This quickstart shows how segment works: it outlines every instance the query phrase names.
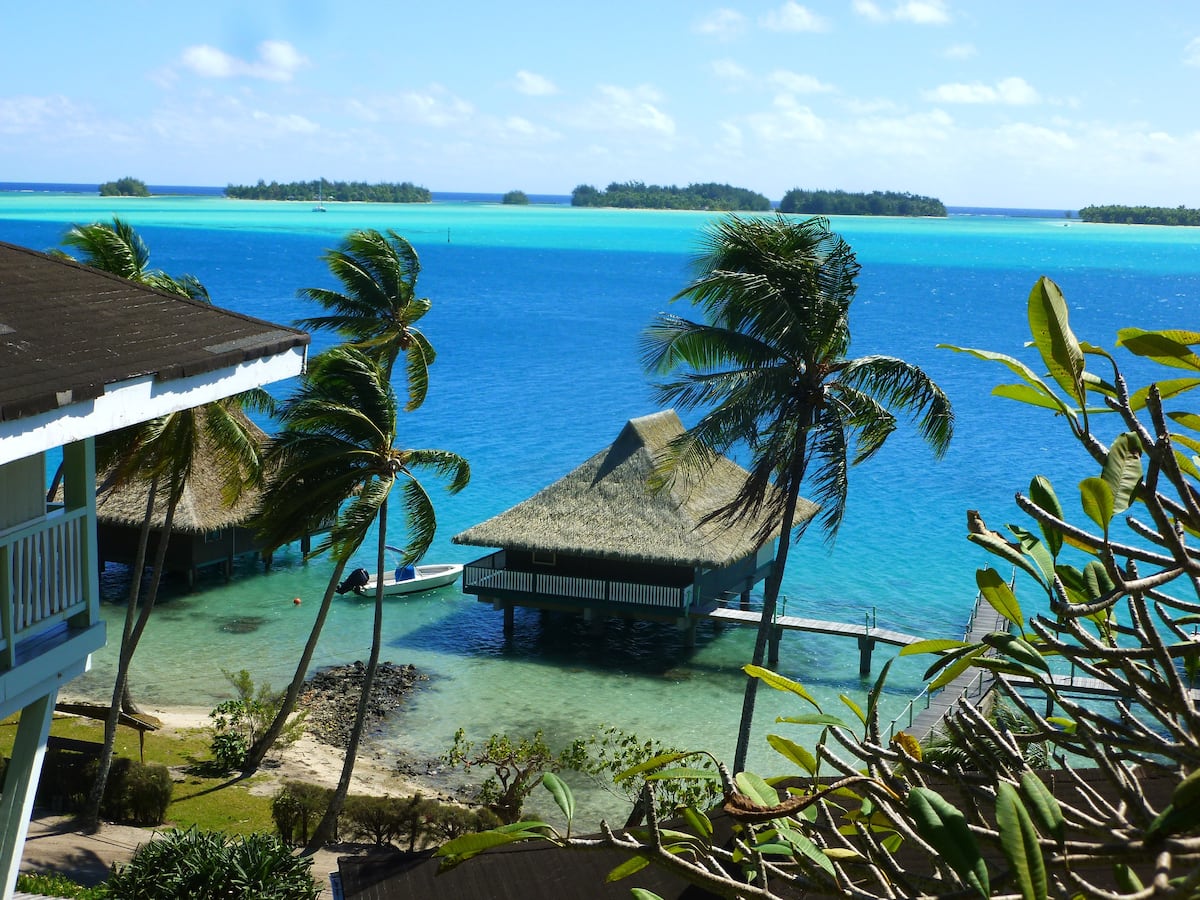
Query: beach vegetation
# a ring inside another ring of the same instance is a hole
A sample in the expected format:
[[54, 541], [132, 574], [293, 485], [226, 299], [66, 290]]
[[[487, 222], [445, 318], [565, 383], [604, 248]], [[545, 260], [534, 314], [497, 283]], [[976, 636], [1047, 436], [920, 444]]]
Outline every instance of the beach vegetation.
[[140, 180], [132, 177], [123, 177], [113, 181], [102, 183], [99, 187], [99, 195], [103, 197], [112, 196], [145, 197], [152, 196], [146, 184]]
[[[1042, 277], [1029, 293], [1027, 313], [1036, 362], [988, 349], [950, 347], [1007, 371], [994, 395], [1048, 412], [1081, 450], [1077, 481], [1057, 486], [1038, 474], [1014, 498], [1022, 519], [993, 531], [977, 512], [968, 516], [968, 539], [988, 556], [975, 575], [981, 599], [1003, 625], [978, 641], [931, 639], [906, 647], [900, 655], [928, 658], [927, 691], [956, 691], [942, 727], [958, 749], [953, 758], [927, 751], [913, 736], [879, 719], [879, 702], [891, 666], [888, 662], [863, 703], [842, 696], [839, 704], [820, 704], [802, 683], [751, 665], [747, 674], [792, 697], [798, 714], [780, 717], [768, 742], [781, 758], [782, 776], [769, 779], [719, 766], [724, 798], [719, 810], [691, 809], [670, 824], [653, 819], [647, 829], [577, 839], [545, 824], [463, 837], [438, 850], [448, 867], [493, 846], [525, 840], [622, 849], [628, 858], [610, 873], [610, 880], [633, 876], [648, 864], [659, 865], [720, 896], [772, 898], [782, 896], [1106, 897], [1194, 896], [1200, 875], [1200, 723], [1190, 682], [1200, 651], [1192, 635], [1200, 616], [1200, 575], [1193, 546], [1200, 533], [1200, 417], [1190, 408], [1200, 384], [1200, 332], [1122, 328], [1114, 350], [1077, 339], [1070, 326], [1067, 303], [1056, 283]], [[687, 755], [670, 755], [620, 773], [651, 792], [677, 772]], [[993, 715], [958, 689], [982, 677], [1014, 715]], [[816, 746], [802, 746], [786, 736], [790, 725], [819, 726]], [[1127, 381], [1126, 370], [1158, 375], [1138, 386]], [[552, 794], [562, 809], [572, 806], [560, 787]], [[731, 837], [716, 839], [718, 818]]]
[[893, 191], [849, 192], [842, 190], [805, 190], [796, 188], [787, 192], [780, 202], [779, 211], [786, 214], [866, 216], [947, 217], [946, 206], [937, 198]]
[[1200, 226], [1200, 209], [1188, 208], [1182, 205], [1175, 207], [1132, 206], [1114, 205], [1090, 205], [1079, 210], [1078, 216], [1083, 222], [1118, 224], [1137, 224], [1179, 226]]
[[441, 449], [402, 449], [396, 446], [399, 430], [399, 405], [384, 366], [386, 362], [352, 345], [339, 345], [313, 358], [298, 390], [283, 405], [279, 414], [281, 428], [267, 451], [271, 473], [259, 527], [267, 546], [278, 546], [297, 537], [297, 530], [314, 521], [333, 521], [332, 528], [311, 553], [330, 553], [335, 563], [325, 594], [331, 598], [347, 562], [357, 551], [373, 527], [376, 534], [376, 581], [371, 646], [341, 775], [328, 809], [309, 842], [317, 848], [332, 836], [347, 795], [378, 666], [382, 640], [383, 584], [387, 569], [388, 511], [393, 487], [398, 491], [406, 522], [406, 541], [401, 564], [416, 563], [431, 545], [437, 527], [434, 504], [418, 476], [427, 473], [446, 480], [449, 492], [456, 493], [466, 486], [471, 472], [465, 458]]
[[14, 890], [26, 894], [62, 898], [69, 898], [69, 900], [101, 900], [109, 895], [102, 886], [89, 887], [79, 884], [63, 874], [51, 872], [28, 872], [18, 874]]
[[[760, 537], [764, 543], [779, 535], [775, 561], [765, 583], [761, 617], [751, 664], [762, 666], [791, 544], [801, 536], [807, 523], [796, 523], [796, 510], [803, 491], [822, 508], [818, 520], [829, 541], [835, 538], [848, 501], [848, 468], [874, 457], [897, 427], [898, 416], [907, 416], [938, 457], [945, 453], [952, 435], [954, 418], [950, 402], [939, 386], [919, 367], [892, 356], [846, 357], [850, 344], [849, 314], [860, 266], [852, 248], [821, 217], [797, 221], [778, 215], [768, 218], [725, 217], [709, 226], [694, 264], [695, 278], [673, 300], [686, 300], [702, 314], [697, 320], [663, 312], [644, 332], [641, 355], [648, 371], [662, 379], [654, 390], [660, 402], [702, 414], [698, 422], [669, 444], [655, 479], [664, 487], [677, 471], [707, 467], [713, 459], [743, 444], [750, 454], [749, 478], [733, 500], [710, 513], [707, 520], [735, 522], [766, 513]], [[759, 679], [748, 677], [734, 763], [739, 770], [745, 763]]]
[[601, 191], [590, 185], [579, 185], [572, 191], [572, 206], [654, 209], [726, 211], [768, 211], [771, 207], [769, 199], [751, 190], [718, 183], [692, 184], [685, 187], [650, 185], [640, 182], [611, 183], [605, 190]]
[[[268, 683], [256, 684], [248, 671], [243, 669], [236, 673], [224, 671], [225, 676], [235, 689], [236, 696], [217, 705], [209, 714], [213, 736], [209, 746], [213, 758], [203, 765], [216, 774], [225, 774], [244, 767], [247, 751], [266, 730], [275, 719], [283, 702], [284, 692], [274, 691]], [[300, 712], [289, 719], [276, 742], [276, 746], [285, 746], [297, 740], [303, 733], [305, 714]]]
[[531, 202], [525, 192], [520, 190], [513, 190], [505, 193], [502, 198], [502, 203], [508, 205], [527, 205]]
[[493, 733], [481, 746], [466, 739], [465, 730], [460, 728], [454, 735], [454, 744], [442, 759], [445, 764], [467, 771], [477, 767], [489, 773], [474, 794], [473, 801], [487, 808], [506, 825], [520, 821], [525, 800], [548, 775], [553, 776], [562, 770], [584, 771], [588, 763], [588, 749], [585, 740], [578, 739], [568, 746], [556, 751], [548, 746], [540, 729], [531, 736], [512, 737], [506, 734]]
[[219, 832], [210, 832], [194, 829], [168, 831], [140, 845], [128, 863], [115, 865], [101, 895], [115, 898], [136, 897], [146, 900], [174, 900], [185, 897], [201, 900], [240, 900], [316, 900], [321, 889], [311, 874], [312, 858], [293, 854], [290, 848], [270, 834], [255, 834], [230, 837]]
[[302, 846], [307, 843], [317, 822], [324, 816], [332, 796], [332, 789], [304, 782], [287, 781], [271, 799], [271, 814], [279, 838], [291, 846]]
[[255, 185], [227, 185], [224, 192], [226, 197], [237, 199], [262, 200], [284, 200], [350, 202], [407, 203], [427, 203], [431, 201], [431, 191], [407, 181], [398, 183], [382, 182], [373, 184], [359, 181], [337, 181], [317, 180], [281, 183], [274, 181], [268, 183], [260, 179]]

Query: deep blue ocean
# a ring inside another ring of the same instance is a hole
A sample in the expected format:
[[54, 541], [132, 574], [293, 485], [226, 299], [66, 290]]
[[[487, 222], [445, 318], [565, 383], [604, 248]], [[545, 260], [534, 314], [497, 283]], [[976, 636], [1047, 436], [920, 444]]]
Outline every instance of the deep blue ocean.
[[[440, 529], [428, 561], [471, 561], [485, 551], [451, 544], [450, 536], [524, 499], [612, 442], [627, 419], [656, 410], [638, 355], [638, 337], [657, 311], [666, 310], [689, 277], [689, 262], [710, 214], [576, 209], [559, 201], [504, 207], [491, 195], [463, 195], [417, 206], [333, 204], [321, 215], [308, 204], [230, 201], [213, 193], [116, 200], [66, 191], [0, 191], [0, 239], [38, 249], [56, 247], [68, 225], [122, 216], [138, 227], [158, 268], [198, 276], [217, 304], [281, 323], [315, 312], [295, 296], [301, 286], [334, 286], [320, 255], [354, 227], [394, 228], [414, 243], [423, 264], [418, 289], [434, 303], [422, 326], [438, 351], [427, 404], [404, 420], [403, 443], [455, 450], [473, 464], [472, 485], [455, 498], [433, 487]], [[1063, 287], [1079, 337], [1110, 348], [1121, 326], [1194, 328], [1195, 298], [1200, 297], [1200, 230], [1084, 225], [1052, 210], [1029, 216], [977, 210], [936, 220], [834, 218], [863, 265], [852, 315], [853, 355], [887, 352], [924, 367], [950, 395], [959, 417], [953, 447], [940, 462], [903, 425], [876, 458], [853, 470], [846, 521], [832, 546], [814, 529], [794, 549], [784, 587], [787, 613], [858, 622], [871, 615], [882, 627], [934, 636], [959, 637], [975, 595], [974, 571], [990, 559], [965, 539], [966, 510], [977, 508], [993, 528], [1021, 520], [1011, 498], [1037, 474], [1049, 476], [1069, 506], [1085, 470], [1083, 456], [1055, 417], [989, 396], [1008, 371], [935, 346], [946, 343], [998, 350], [1037, 363], [1026, 348], [1025, 299], [1038, 276], [1049, 275]], [[557, 743], [610, 725], [730, 756], [752, 633], [704, 626], [692, 651], [670, 627], [614, 624], [598, 639], [572, 619], [518, 612], [515, 639], [504, 641], [500, 614], [451, 588], [387, 607], [385, 659], [415, 664], [431, 677], [382, 737], [395, 753], [427, 757], [444, 751], [460, 725], [473, 735], [541, 728]], [[228, 693], [221, 671], [241, 668], [280, 687], [288, 680], [331, 566], [323, 559], [304, 563], [292, 547], [265, 576], [247, 559], [229, 586], [214, 573], [192, 594], [176, 586], [153, 620], [134, 665], [133, 690], [147, 704], [211, 706]], [[838, 693], [864, 693], [854, 641], [789, 634], [779, 668], [836, 707]], [[318, 653], [321, 664], [367, 657], [371, 604], [339, 600]], [[895, 668], [884, 709], [898, 710], [918, 688], [923, 662], [904, 660]], [[72, 690], [102, 696], [109, 688], [115, 652], [110, 646]], [[124, 573], [110, 570], [103, 579], [112, 623], [119, 621]], [[760, 700], [759, 723], [796, 711], [781, 697]], [[778, 768], [760, 739], [750, 762], [769, 772]], [[334, 339], [315, 334], [314, 353]], [[371, 550], [359, 562], [373, 569]]]

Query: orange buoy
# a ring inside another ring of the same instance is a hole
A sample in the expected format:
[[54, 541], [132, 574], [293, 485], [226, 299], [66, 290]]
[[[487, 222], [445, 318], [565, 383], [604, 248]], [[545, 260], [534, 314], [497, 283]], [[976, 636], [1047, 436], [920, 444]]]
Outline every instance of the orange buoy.
[[300, 597], [295, 597], [292, 601], [294, 605], [301, 605], [301, 601], [302, 602]]

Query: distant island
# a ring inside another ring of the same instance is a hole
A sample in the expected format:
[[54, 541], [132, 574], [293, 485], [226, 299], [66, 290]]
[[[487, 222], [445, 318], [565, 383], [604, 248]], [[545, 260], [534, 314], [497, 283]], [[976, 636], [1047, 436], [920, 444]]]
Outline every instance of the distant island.
[[530, 201], [526, 193], [520, 190], [513, 190], [504, 194], [502, 198], [502, 203], [508, 205], [529, 205]]
[[723, 184], [691, 184], [686, 187], [649, 185], [639, 182], [611, 183], [603, 192], [590, 185], [578, 185], [572, 193], [571, 206], [688, 210], [733, 211], [766, 211], [771, 208], [770, 201], [765, 196], [745, 189]]
[[138, 179], [130, 177], [126, 177], [104, 183], [99, 186], [99, 196], [116, 196], [149, 197], [151, 194], [145, 183]]
[[1142, 206], [1104, 205], [1086, 207], [1079, 210], [1078, 216], [1083, 222], [1118, 224], [1144, 224], [1178, 226], [1200, 226], [1200, 209], [1189, 209], [1181, 205], [1175, 208]]
[[320, 199], [339, 202], [426, 203], [431, 201], [431, 192], [410, 182], [369, 184], [365, 182], [351, 182], [315, 180], [311, 181], [282, 183], [259, 180], [256, 185], [250, 186], [229, 184], [225, 189], [225, 197], [237, 199], [270, 200], [293, 200], [312, 201]]
[[906, 193], [877, 191], [854, 193], [843, 191], [814, 190], [808, 191], [797, 188], [786, 192], [779, 206], [780, 212], [817, 215], [898, 216], [925, 217], [947, 217], [947, 211], [942, 201], [935, 198]]

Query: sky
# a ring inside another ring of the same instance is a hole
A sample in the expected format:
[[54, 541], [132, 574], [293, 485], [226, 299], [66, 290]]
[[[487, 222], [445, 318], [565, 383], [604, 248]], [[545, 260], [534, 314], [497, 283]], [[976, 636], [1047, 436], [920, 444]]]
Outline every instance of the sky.
[[1093, 203], [1200, 207], [1200, 9], [1198, 0], [774, 0], [708, 3], [703, 0], [552, 0], [424, 0], [193, 2], [63, 0], [59, 3], [5, 3], [0, 61], [0, 181], [97, 183], [131, 175], [153, 185], [220, 185], [313, 179], [412, 182], [432, 190], [568, 194], [579, 184], [721, 182], [757, 191], [776, 201], [791, 188], [901, 191], [937, 197], [949, 205], [1073, 209]]

